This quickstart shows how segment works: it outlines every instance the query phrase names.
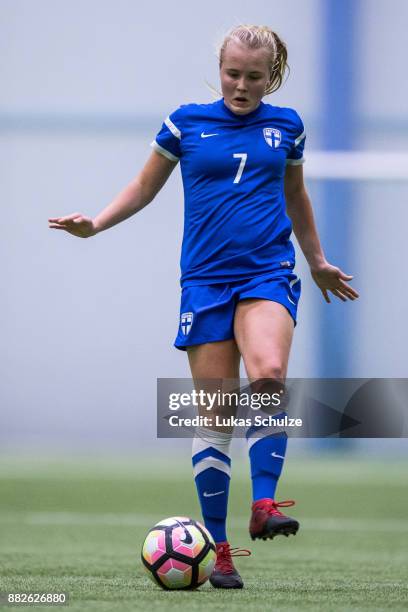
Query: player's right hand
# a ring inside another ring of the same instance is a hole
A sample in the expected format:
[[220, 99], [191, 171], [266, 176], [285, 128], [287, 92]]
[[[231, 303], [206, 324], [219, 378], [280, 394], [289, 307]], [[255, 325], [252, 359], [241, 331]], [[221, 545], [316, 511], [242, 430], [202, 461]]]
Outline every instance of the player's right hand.
[[65, 217], [51, 218], [48, 219], [49, 227], [53, 229], [64, 230], [73, 235], [78, 237], [85, 238], [90, 237], [96, 234], [97, 230], [93, 221], [92, 218], [84, 216], [80, 213], [74, 213]]

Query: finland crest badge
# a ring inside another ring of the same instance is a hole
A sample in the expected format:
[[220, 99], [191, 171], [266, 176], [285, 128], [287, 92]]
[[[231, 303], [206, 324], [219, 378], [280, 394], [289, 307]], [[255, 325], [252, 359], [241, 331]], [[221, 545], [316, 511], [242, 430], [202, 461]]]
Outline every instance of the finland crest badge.
[[274, 148], [278, 148], [281, 142], [281, 131], [275, 128], [264, 128], [263, 133], [265, 140], [270, 147]]
[[182, 333], [187, 336], [191, 329], [193, 321], [193, 313], [191, 312], [186, 312], [181, 314], [181, 320], [180, 322]]

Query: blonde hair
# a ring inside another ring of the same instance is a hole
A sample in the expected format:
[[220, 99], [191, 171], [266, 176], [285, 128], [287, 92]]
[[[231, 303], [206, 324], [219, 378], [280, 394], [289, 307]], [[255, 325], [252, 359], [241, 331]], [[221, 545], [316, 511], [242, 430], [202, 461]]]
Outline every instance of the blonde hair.
[[265, 95], [272, 93], [280, 88], [283, 82], [286, 71], [290, 72], [287, 62], [287, 48], [285, 44], [276, 33], [267, 26], [247, 25], [239, 25], [232, 28], [225, 36], [223, 41], [218, 50], [219, 66], [221, 67], [225, 50], [230, 41], [234, 40], [242, 43], [253, 49], [266, 48], [269, 52], [269, 80], [265, 91]]

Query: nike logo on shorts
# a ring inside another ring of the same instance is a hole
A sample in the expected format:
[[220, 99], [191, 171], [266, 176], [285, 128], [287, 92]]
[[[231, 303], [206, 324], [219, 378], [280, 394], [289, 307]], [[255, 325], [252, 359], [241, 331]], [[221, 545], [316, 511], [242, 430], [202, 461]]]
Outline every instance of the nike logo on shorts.
[[[298, 278], [294, 278], [289, 284], [291, 291], [293, 287], [300, 279]], [[287, 296], [287, 300], [288, 298], [289, 302], [296, 306], [296, 304], [291, 298], [288, 294]]]
[[215, 133], [205, 134], [203, 131], [201, 134], [201, 138], [206, 138], [219, 135], [220, 134]]

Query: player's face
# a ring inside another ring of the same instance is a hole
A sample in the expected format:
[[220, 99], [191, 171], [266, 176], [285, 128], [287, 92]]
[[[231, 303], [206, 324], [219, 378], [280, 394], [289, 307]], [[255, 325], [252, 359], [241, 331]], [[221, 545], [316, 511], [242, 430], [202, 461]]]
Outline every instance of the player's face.
[[220, 69], [221, 88], [226, 106], [233, 112], [241, 115], [246, 114], [256, 109], [265, 93], [265, 89], [269, 79], [269, 69], [268, 52], [265, 48], [255, 49], [251, 49], [239, 41], [230, 41], [227, 46], [223, 54], [223, 60]]

